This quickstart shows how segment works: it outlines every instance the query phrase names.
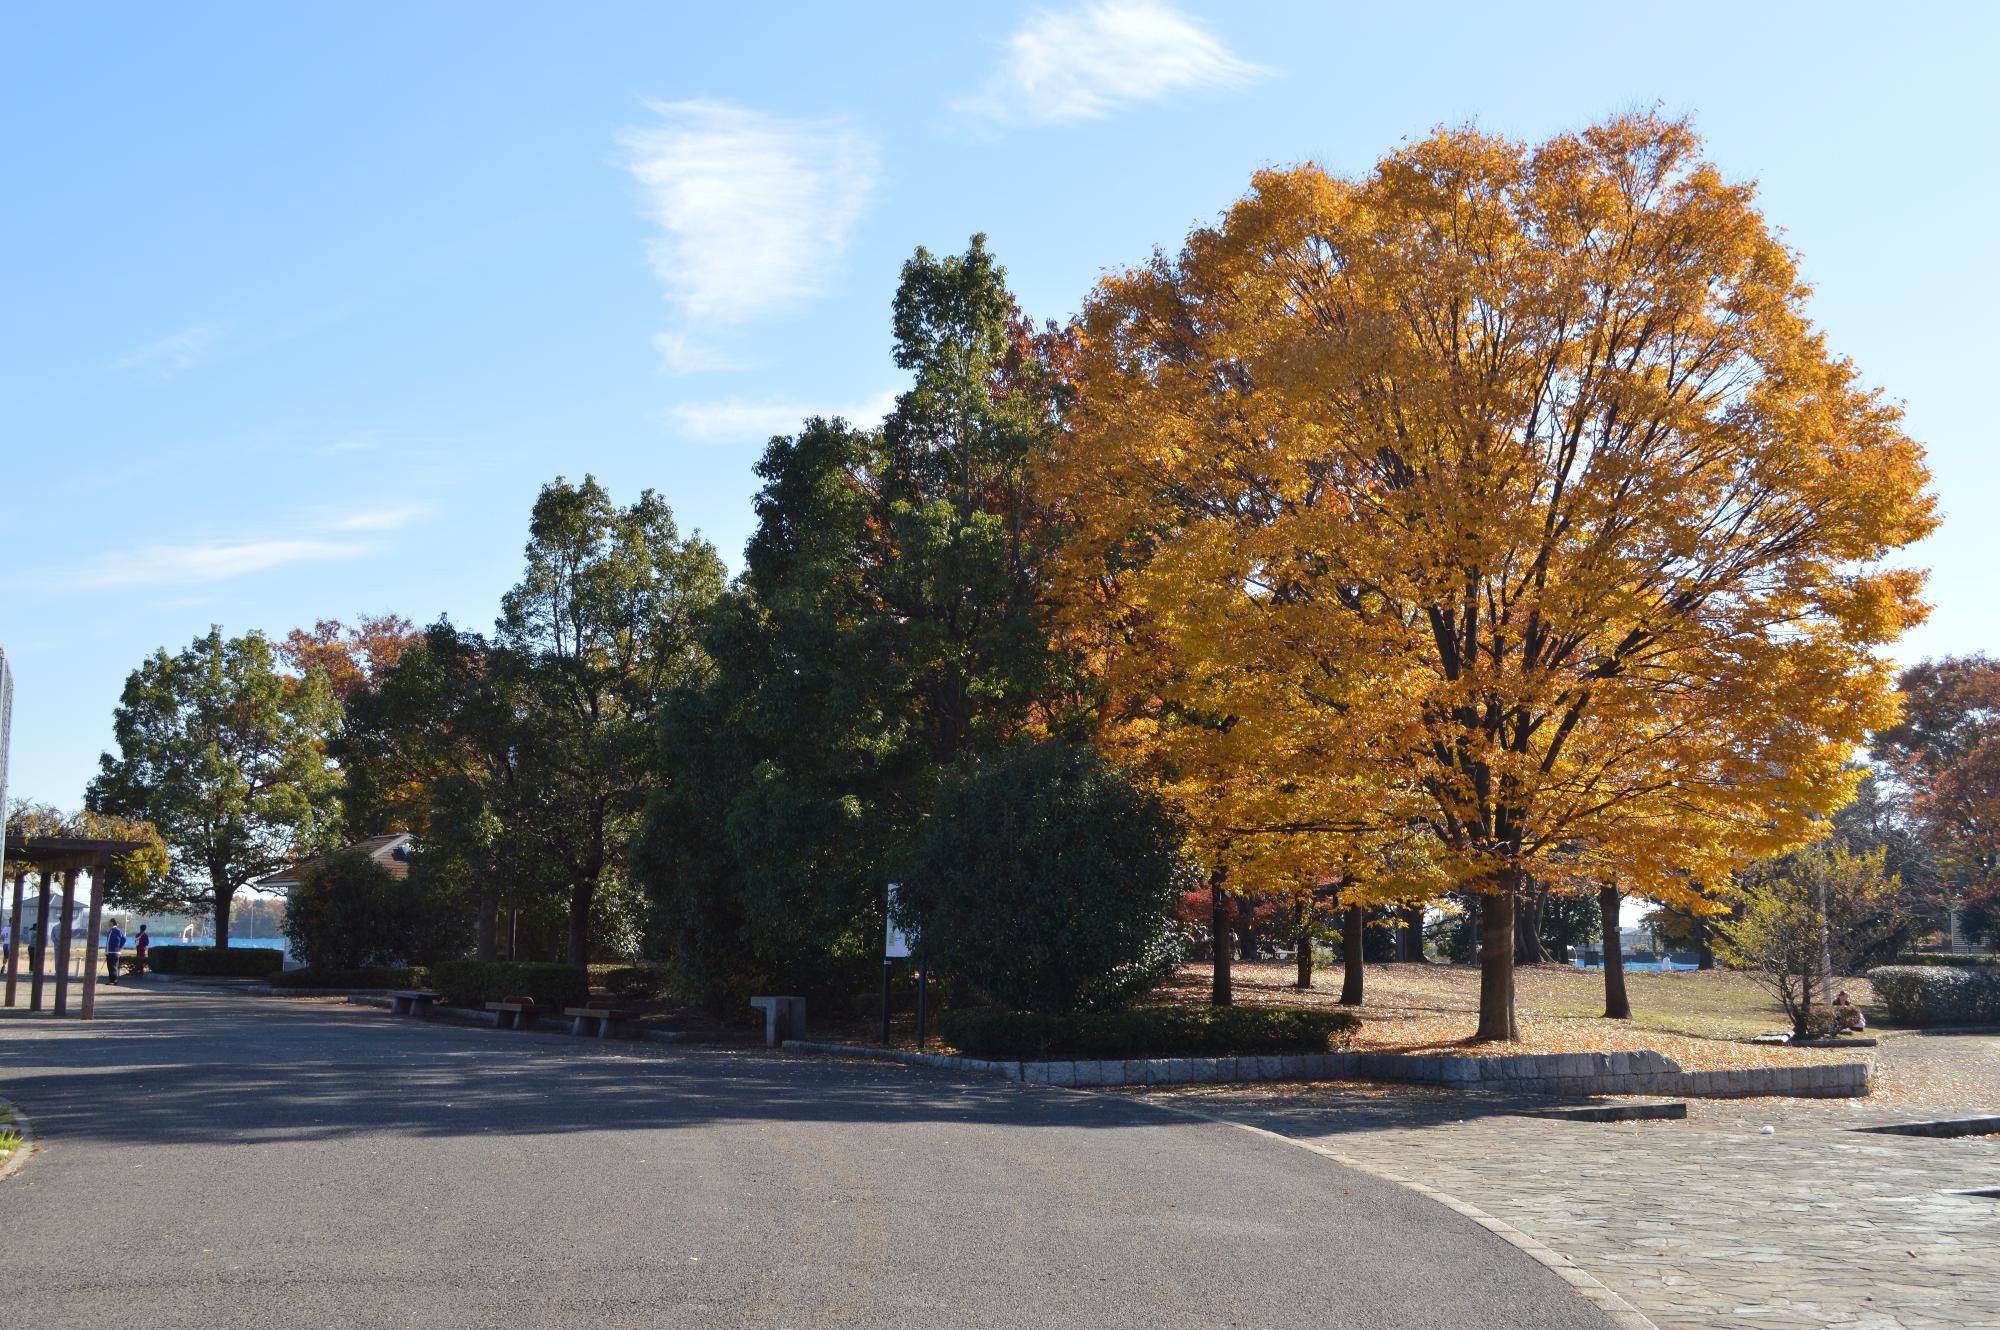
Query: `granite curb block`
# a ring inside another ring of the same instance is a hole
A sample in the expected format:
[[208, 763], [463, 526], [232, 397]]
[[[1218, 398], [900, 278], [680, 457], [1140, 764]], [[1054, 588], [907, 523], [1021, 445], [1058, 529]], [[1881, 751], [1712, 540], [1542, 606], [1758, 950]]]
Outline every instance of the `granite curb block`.
[[1838, 1098], [1865, 1096], [1870, 1091], [1871, 1067], [1864, 1062], [1686, 1072], [1663, 1054], [1645, 1050], [1627, 1053], [1518, 1055], [1478, 1058], [1362, 1053], [1126, 1060], [1000, 1061], [830, 1042], [786, 1040], [782, 1047], [789, 1051], [853, 1057], [993, 1075], [1023, 1083], [1075, 1088], [1354, 1079], [1440, 1085], [1455, 1089], [1582, 1097], [1602, 1095], [1678, 1095], [1713, 1098], [1780, 1096]]
[[30, 1119], [18, 1104], [0, 1096], [0, 1109], [10, 1115], [9, 1126], [20, 1134], [20, 1144], [0, 1165], [0, 1182], [22, 1169], [35, 1150], [35, 1139]]

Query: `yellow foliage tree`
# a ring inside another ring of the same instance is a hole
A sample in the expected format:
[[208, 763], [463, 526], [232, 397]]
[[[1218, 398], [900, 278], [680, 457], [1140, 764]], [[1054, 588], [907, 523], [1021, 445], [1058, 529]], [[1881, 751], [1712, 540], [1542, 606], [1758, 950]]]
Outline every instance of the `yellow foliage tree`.
[[1181, 252], [1105, 278], [1081, 318], [1076, 407], [1042, 489], [1070, 527], [1062, 594], [1069, 629], [1101, 666], [1114, 702], [1104, 738], [1182, 790], [1203, 848], [1285, 864], [1327, 838], [1396, 837], [1419, 816], [1456, 883], [1483, 891], [1480, 1039], [1514, 1039], [1513, 905], [1525, 872], [1579, 884], [1613, 871], [1635, 891], [1704, 906], [1689, 883], [1725, 881], [1743, 860], [1799, 844], [1852, 787], [1844, 765], [1867, 732], [1894, 717], [1892, 681], [1873, 650], [1922, 617], [1922, 574], [1877, 563], [1935, 525], [1922, 450], [1809, 321], [1794, 258], [1756, 208], [1753, 187], [1724, 180], [1684, 121], [1635, 114], [1533, 146], [1467, 129], [1440, 130], [1350, 181], [1311, 165], [1263, 172], [1218, 226], [1194, 231]]

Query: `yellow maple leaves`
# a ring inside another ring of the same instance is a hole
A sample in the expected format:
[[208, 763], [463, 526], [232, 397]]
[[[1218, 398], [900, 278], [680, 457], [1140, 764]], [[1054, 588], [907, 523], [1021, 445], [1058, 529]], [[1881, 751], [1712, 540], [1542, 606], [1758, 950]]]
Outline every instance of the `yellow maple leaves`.
[[1101, 667], [1116, 702], [1103, 742], [1157, 774], [1211, 856], [1283, 880], [1368, 847], [1431, 839], [1426, 870], [1510, 896], [1519, 871], [1585, 879], [1606, 873], [1669, 900], [1725, 875], [1745, 857], [1794, 844], [1848, 793], [1842, 763], [1893, 708], [1891, 680], [1872, 652], [1922, 616], [1919, 575], [1873, 565], [1935, 524], [1921, 449], [1809, 323], [1793, 258], [1756, 209], [1752, 187], [1723, 180], [1685, 122], [1630, 115], [1534, 147], [1467, 129], [1439, 131], [1349, 181], [1310, 165], [1261, 173], [1219, 226], [1194, 231], [1181, 252], [1105, 278], [1081, 318], [1077, 406], [1041, 488], [1071, 534], [1062, 557], [1065, 625]]

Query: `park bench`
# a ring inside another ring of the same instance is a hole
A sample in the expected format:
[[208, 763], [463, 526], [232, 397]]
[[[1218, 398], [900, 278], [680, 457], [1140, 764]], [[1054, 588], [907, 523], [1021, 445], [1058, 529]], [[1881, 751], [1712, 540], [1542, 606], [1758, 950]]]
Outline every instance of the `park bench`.
[[391, 990], [386, 994], [391, 1000], [393, 1013], [398, 1015], [427, 1016], [431, 1013], [432, 1006], [445, 995], [440, 992], [425, 990]]
[[563, 1014], [572, 1019], [571, 1033], [578, 1035], [594, 1033], [597, 1038], [609, 1038], [624, 1032], [624, 1028], [640, 1014], [635, 1010], [585, 1006], [564, 1008]]
[[496, 1028], [531, 1030], [537, 1025], [537, 1005], [531, 1001], [486, 1002], [484, 1009], [496, 1013]]

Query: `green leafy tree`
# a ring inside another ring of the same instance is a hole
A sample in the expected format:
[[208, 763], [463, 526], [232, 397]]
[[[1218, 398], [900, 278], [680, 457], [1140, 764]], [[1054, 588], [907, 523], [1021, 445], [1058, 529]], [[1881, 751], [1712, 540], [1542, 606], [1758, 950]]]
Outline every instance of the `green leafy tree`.
[[961, 759], [944, 774], [934, 809], [915, 845], [898, 905], [901, 922], [918, 931], [918, 946], [926, 959], [1004, 1007], [1051, 1013], [1122, 1007], [1169, 975], [1181, 956], [1172, 908], [1190, 879], [1179, 856], [1180, 831], [1158, 796], [1141, 790], [1088, 747], [1054, 742], [1016, 744], [996, 754]]
[[171, 855], [170, 883], [188, 897], [200, 896], [213, 919], [217, 946], [228, 946], [232, 900], [245, 885], [332, 841], [337, 833], [337, 772], [328, 760], [327, 744], [339, 710], [323, 674], [288, 681], [271, 646], [259, 632], [227, 639], [217, 627], [177, 654], [159, 650], [129, 676], [113, 718], [118, 755], [104, 754], [86, 797], [91, 811], [146, 820], [156, 827]]
[[1824, 976], [1850, 973], [1879, 937], [1894, 927], [1892, 904], [1898, 883], [1883, 870], [1884, 853], [1880, 848], [1860, 854], [1837, 844], [1819, 843], [1758, 866], [1739, 877], [1736, 910], [1726, 924], [1719, 925], [1718, 955], [1733, 968], [1750, 971], [1774, 993], [1792, 1024], [1795, 1041], [1814, 1034], [1812, 993]]
[[523, 801], [515, 734], [529, 703], [517, 685], [520, 672], [497, 667], [492, 647], [481, 637], [440, 620], [374, 681], [350, 695], [335, 750], [346, 778], [342, 796], [349, 825], [375, 832], [408, 831], [416, 838], [423, 873], [473, 904], [475, 947], [480, 960], [496, 957], [499, 909], [535, 905], [558, 876], [543, 863], [544, 845], [507, 811]]
[[814, 418], [796, 436], [773, 438], [757, 469], [763, 483], [741, 586], [719, 606], [706, 642], [716, 673], [667, 709], [659, 746], [662, 782], [636, 862], [688, 972], [733, 984], [747, 972], [800, 974], [879, 945], [885, 892], [931, 805], [941, 770], [962, 754], [994, 751], [1015, 734], [1063, 732], [1088, 701], [1067, 658], [1053, 649], [1041, 615], [1039, 570], [1053, 531], [1027, 498], [1028, 471], [1049, 446], [1063, 401], [1060, 335], [1032, 330], [1019, 316], [982, 236], [961, 255], [939, 257], [920, 249], [904, 267], [894, 305], [895, 357], [913, 380], [880, 431]]
[[535, 844], [538, 862], [559, 881], [569, 901], [568, 960], [581, 965], [589, 958], [592, 907], [607, 876], [623, 873], [647, 792], [654, 783], [655, 730], [659, 705], [672, 690], [697, 684], [709, 668], [699, 640], [706, 614], [723, 589], [726, 574], [713, 548], [698, 536], [680, 537], [668, 506], [652, 490], [620, 509], [593, 477], [578, 485], [558, 479], [543, 489], [532, 511], [525, 576], [504, 598], [488, 667], [511, 709], [510, 774], [497, 815]]
[[293, 955], [312, 968], [339, 969], [431, 963], [455, 958], [463, 949], [463, 907], [437, 876], [413, 871], [401, 882], [363, 850], [349, 849], [327, 856], [302, 867], [287, 899], [282, 927]]

